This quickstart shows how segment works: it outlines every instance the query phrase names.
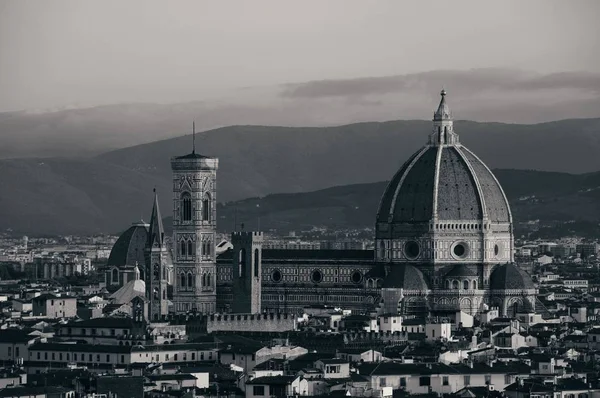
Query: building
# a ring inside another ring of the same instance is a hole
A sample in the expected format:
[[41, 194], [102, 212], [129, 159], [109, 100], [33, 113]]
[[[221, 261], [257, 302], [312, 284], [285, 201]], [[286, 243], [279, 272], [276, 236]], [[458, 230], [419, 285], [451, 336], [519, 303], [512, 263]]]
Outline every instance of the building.
[[[479, 314], [488, 306], [498, 307], [501, 316], [535, 308], [536, 289], [529, 275], [514, 263], [513, 219], [506, 196], [492, 172], [475, 154], [462, 145], [454, 128], [446, 92], [442, 91], [439, 105], [433, 116], [433, 125], [426, 144], [406, 161], [394, 176], [383, 194], [376, 218], [375, 250], [279, 250], [262, 248], [262, 233], [241, 231], [232, 235], [232, 248], [216, 256], [216, 175], [219, 159], [198, 154], [194, 150], [188, 155], [172, 158], [173, 182], [173, 251], [175, 255], [174, 310], [179, 313], [194, 310], [209, 314], [216, 312], [268, 312], [301, 313], [307, 305], [328, 305], [365, 313], [372, 310], [409, 317], [427, 314], [453, 319], [459, 311], [471, 315]], [[146, 249], [129, 245], [127, 253]]]
[[71, 318], [77, 316], [77, 300], [75, 297], [63, 296], [58, 296], [51, 294], [43, 294], [32, 299], [32, 315], [56, 319], [57, 318]]

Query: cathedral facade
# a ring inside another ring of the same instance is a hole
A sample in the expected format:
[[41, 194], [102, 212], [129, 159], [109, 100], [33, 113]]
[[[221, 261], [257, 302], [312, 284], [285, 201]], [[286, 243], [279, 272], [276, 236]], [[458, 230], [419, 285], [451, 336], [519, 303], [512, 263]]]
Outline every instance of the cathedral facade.
[[[376, 311], [407, 316], [452, 316], [458, 311], [476, 315], [488, 307], [499, 307], [501, 314], [535, 310], [536, 290], [531, 278], [514, 263], [513, 220], [507, 198], [493, 173], [477, 156], [460, 143], [446, 98], [446, 92], [442, 91], [439, 105], [433, 116], [432, 127], [425, 145], [408, 159], [394, 176], [383, 194], [376, 217], [375, 250], [262, 250], [263, 236], [258, 232], [237, 232], [232, 234], [232, 249], [216, 257], [215, 250], [216, 216], [216, 183], [217, 159], [193, 153], [172, 159], [173, 181], [173, 235], [171, 253], [173, 260], [173, 302], [170, 311], [180, 313], [194, 310], [209, 314], [217, 312], [255, 313], [266, 312], [301, 312], [308, 305], [326, 305], [362, 312]], [[129, 252], [152, 253], [152, 247], [128, 248]], [[156, 237], [149, 237], [146, 244], [156, 245]]]

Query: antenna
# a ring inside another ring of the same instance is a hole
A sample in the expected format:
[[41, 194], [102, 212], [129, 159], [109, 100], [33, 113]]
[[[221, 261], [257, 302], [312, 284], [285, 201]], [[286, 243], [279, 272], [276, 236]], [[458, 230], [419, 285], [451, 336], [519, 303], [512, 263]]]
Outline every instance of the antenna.
[[195, 121], [193, 121], [193, 149], [192, 154], [195, 154]]

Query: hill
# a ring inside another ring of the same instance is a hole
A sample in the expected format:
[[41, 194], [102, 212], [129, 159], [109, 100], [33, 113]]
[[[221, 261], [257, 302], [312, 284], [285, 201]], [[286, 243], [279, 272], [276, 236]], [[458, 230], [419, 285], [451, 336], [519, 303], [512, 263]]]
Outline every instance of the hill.
[[[232, 202], [219, 206], [219, 226], [221, 230], [232, 230], [235, 222], [239, 226], [242, 222], [250, 229], [256, 229], [259, 223], [262, 230], [274, 229], [284, 233], [293, 230], [309, 230], [313, 226], [323, 226], [329, 229], [352, 229], [373, 228], [380, 198], [388, 182], [378, 182], [335, 187], [308, 193], [278, 194]], [[578, 175], [562, 173], [499, 169], [493, 171], [504, 188], [512, 209], [517, 234], [535, 231], [534, 236], [551, 237], [574, 233], [589, 236], [600, 234], [598, 223], [600, 219], [600, 172]], [[525, 225], [528, 220], [540, 220], [534, 229]], [[170, 217], [165, 224], [170, 225]]]
[[[329, 187], [359, 184], [388, 179], [412, 153], [426, 142], [431, 125], [429, 121], [394, 121], [382, 123], [362, 123], [336, 127], [302, 128], [235, 126], [208, 131], [197, 137], [197, 147], [201, 153], [219, 157], [218, 200], [229, 206], [229, 202], [251, 197], [262, 197], [276, 192], [287, 193], [320, 191]], [[151, 208], [152, 188], [156, 187], [159, 192], [164, 215], [171, 209], [171, 173], [169, 161], [171, 156], [190, 152], [191, 139], [189, 135], [113, 151], [97, 156], [82, 156], [78, 158], [37, 158], [0, 160], [0, 230], [11, 228], [15, 233], [42, 234], [117, 232], [141, 217], [148, 218]], [[578, 119], [531, 125], [521, 125], [456, 121], [456, 130], [460, 133], [461, 141], [481, 157], [490, 167], [508, 169], [531, 169], [578, 173], [600, 169], [600, 159], [595, 155], [600, 149], [600, 119]], [[549, 197], [570, 194], [595, 175], [543, 174], [551, 177], [541, 180], [537, 172], [518, 172], [512, 176], [500, 179], [521, 196], [544, 193]], [[575, 214], [579, 214], [586, 206], [576, 200], [563, 204]], [[383, 190], [372, 187], [375, 199], [358, 207], [374, 208]], [[528, 207], [525, 215], [536, 215], [538, 210]], [[372, 224], [373, 214], [370, 210], [364, 217]], [[343, 194], [338, 200], [351, 200]]]

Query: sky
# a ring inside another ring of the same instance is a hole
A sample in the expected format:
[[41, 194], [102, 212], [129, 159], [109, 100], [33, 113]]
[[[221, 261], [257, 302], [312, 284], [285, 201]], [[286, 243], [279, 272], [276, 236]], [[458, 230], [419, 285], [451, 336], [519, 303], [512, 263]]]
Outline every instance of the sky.
[[357, 83], [378, 80], [385, 87], [387, 77], [420, 75], [433, 71], [463, 71], [488, 68], [537, 74], [539, 82], [544, 76], [567, 77], [570, 83], [560, 89], [569, 95], [575, 92], [584, 100], [591, 94], [585, 91], [590, 77], [595, 86], [600, 69], [600, 0], [518, 0], [389, 1], [319, 0], [187, 1], [117, 0], [92, 1], [72, 0], [35, 1], [25, 0], [0, 0], [0, 112], [138, 102], [173, 103], [231, 97], [244, 88], [253, 88], [259, 96], [262, 88], [281, 87], [281, 97], [310, 97], [325, 85], [325, 95], [331, 95], [331, 82], [350, 82], [344, 86], [356, 89]]

